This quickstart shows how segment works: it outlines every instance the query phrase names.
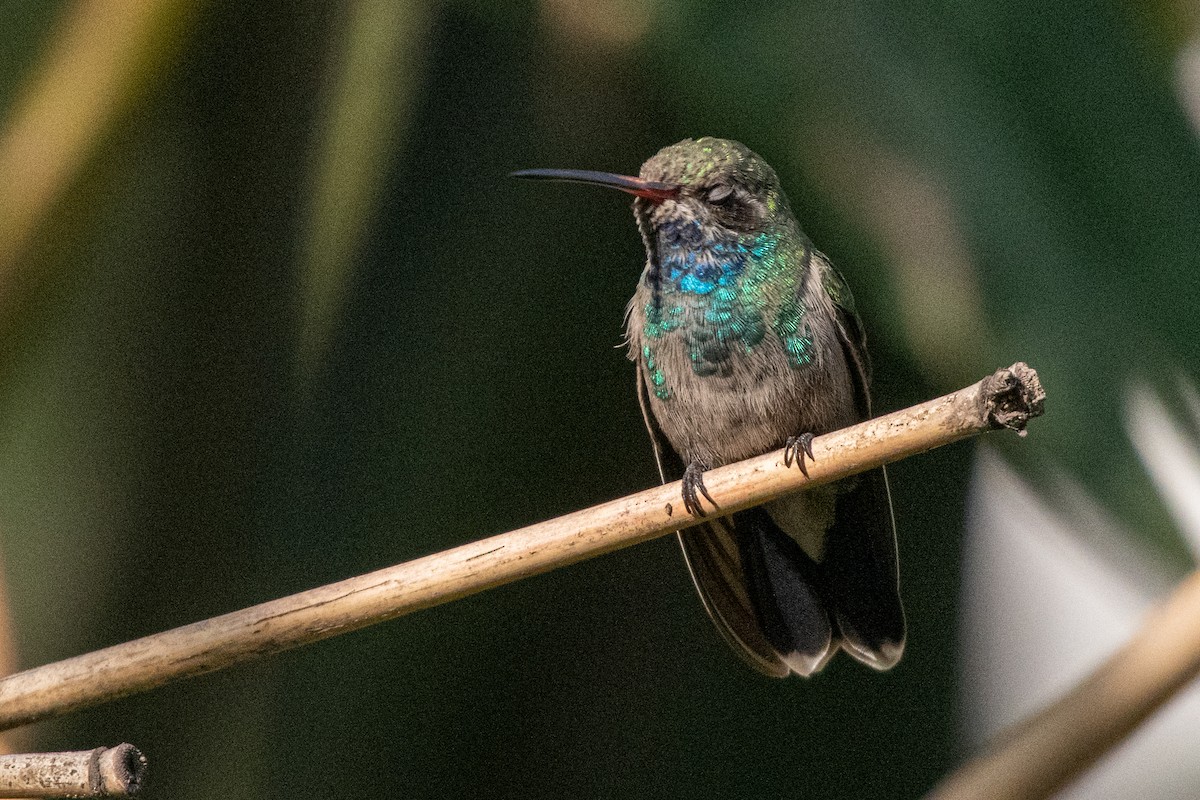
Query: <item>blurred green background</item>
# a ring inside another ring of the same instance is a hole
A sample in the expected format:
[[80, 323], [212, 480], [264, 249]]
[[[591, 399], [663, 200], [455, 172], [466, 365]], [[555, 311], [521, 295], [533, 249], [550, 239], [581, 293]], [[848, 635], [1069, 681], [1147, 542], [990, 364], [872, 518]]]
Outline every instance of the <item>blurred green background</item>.
[[[741, 139], [777, 167], [806, 231], [849, 277], [872, 340], [876, 412], [900, 409], [1024, 359], [1041, 372], [1049, 411], [1022, 442], [992, 437], [1029, 477], [1072, 475], [1179, 571], [1187, 559], [1120, 429], [1120, 390], [1133, 375], [1158, 383], [1200, 366], [1195, 310], [1200, 296], [1200, 153], [1181, 98], [1197, 95], [1176, 60], [1197, 27], [1192, 3], [1001, 3], [658, 0], [182, 2], [168, 0], [4, 1], [0, 13], [0, 531], [18, 669], [48, 662], [456, 545], [648, 487], [656, 476], [621, 339], [622, 315], [644, 258], [627, 202], [608, 192], [507, 180], [517, 167], [566, 166], [632, 172], [660, 147], [692, 135]], [[959, 760], [955, 626], [963, 504], [973, 451], [962, 444], [901, 463], [891, 470], [911, 640], [896, 670], [876, 675], [841, 657], [813, 681], [760, 679], [729, 653], [705, 618], [672, 539], [658, 541], [294, 652], [32, 727], [22, 745], [76, 750], [131, 740], [151, 757], [151, 798], [917, 796]]]

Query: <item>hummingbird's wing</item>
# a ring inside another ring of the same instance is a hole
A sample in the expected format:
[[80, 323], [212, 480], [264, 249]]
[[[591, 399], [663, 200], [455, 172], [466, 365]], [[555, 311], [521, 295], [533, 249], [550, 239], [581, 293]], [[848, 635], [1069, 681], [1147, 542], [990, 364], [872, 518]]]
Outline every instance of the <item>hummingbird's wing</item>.
[[[864, 664], [882, 670], [894, 666], [903, 653], [907, 626], [900, 597], [895, 527], [886, 470], [881, 467], [862, 474], [838, 497], [834, 522], [826, 537], [826, 552], [822, 565], [826, 576], [831, 608], [846, 651]], [[856, 402], [860, 418], [870, 417], [869, 366], [864, 332], [853, 307], [853, 299], [841, 275], [826, 261], [825, 288], [835, 302], [837, 334], [854, 384]]]
[[[769, 676], [786, 677], [791, 671], [766, 638], [759, 624], [747, 590], [737, 539], [726, 517], [677, 533], [688, 568], [706, 610], [722, 637], [750, 666]], [[682, 477], [684, 464], [659, 427], [650, 410], [647, 379], [639, 367], [638, 390], [639, 402], [651, 440], [661, 479], [664, 483]]]

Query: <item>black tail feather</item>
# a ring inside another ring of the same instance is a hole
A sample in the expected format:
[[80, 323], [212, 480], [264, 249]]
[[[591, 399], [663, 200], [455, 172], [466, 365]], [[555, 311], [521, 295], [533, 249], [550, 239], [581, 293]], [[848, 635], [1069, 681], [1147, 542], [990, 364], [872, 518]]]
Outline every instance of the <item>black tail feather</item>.
[[827, 608], [825, 579], [821, 567], [801, 549], [798, 544], [778, 527], [763, 508], [753, 508], [732, 515], [748, 590], [760, 625], [766, 638], [793, 670], [808, 675], [819, 669], [829, 657], [836, 633]]
[[826, 579], [828, 598], [847, 650], [861, 661], [879, 669], [888, 669], [898, 661], [903, 651], [906, 625], [899, 591], [895, 539], [886, 474], [881, 468], [859, 475], [851, 488], [839, 496], [835, 521], [827, 534], [825, 555], [821, 565]]

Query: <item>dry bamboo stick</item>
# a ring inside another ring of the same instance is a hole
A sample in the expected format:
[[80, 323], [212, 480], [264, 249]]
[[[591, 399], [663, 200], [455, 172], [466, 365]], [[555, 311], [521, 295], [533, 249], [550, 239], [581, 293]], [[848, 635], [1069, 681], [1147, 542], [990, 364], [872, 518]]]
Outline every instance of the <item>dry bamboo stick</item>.
[[1068, 694], [1026, 721], [1010, 728], [984, 753], [949, 775], [925, 800], [1033, 800], [1052, 796], [1127, 736], [1200, 673], [1200, 570], [1185, 579], [1166, 602], [1154, 611], [1131, 640]]
[[6, 798], [78, 797], [125, 797], [135, 795], [141, 788], [145, 775], [146, 759], [138, 749], [129, 744], [122, 744], [111, 748], [100, 747], [90, 751], [20, 754], [0, 756], [0, 795]]
[[[669, 533], [698, 522], [682, 511], [680, 483], [675, 482], [530, 526], [360, 576], [27, 671], [0, 680], [0, 730], [62, 714], [149, 689], [177, 679], [216, 670], [377, 623]], [[1044, 397], [1035, 371], [1018, 363], [955, 393], [814, 439], [808, 478], [783, 464], [782, 450], [706, 472], [705, 483], [724, 513], [750, 507], [814, 484], [826, 483], [995, 428], [1022, 429], [1029, 418], [1040, 414]]]

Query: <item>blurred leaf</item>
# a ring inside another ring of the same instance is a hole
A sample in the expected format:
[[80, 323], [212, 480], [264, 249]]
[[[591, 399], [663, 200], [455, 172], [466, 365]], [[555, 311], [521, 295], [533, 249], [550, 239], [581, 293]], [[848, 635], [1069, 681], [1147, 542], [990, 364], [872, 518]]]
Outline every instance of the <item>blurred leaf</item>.
[[200, 4], [173, 0], [79, 0], [66, 9], [43, 60], [8, 117], [0, 135], [0, 319], [11, 314], [20, 283], [30, 277], [19, 273], [19, 260], [28, 241], [121, 114], [133, 106], [156, 74], [163, 72], [177, 50], [180, 38]]
[[377, 208], [388, 167], [400, 148], [410, 104], [421, 77], [431, 15], [430, 4], [424, 0], [353, 0], [344, 6], [343, 33], [336, 51], [336, 65], [326, 76], [325, 109], [316, 144], [309, 229], [301, 246], [303, 288], [299, 355], [302, 374], [310, 380], [323, 363], [344, 309], [344, 297], [365, 237]]

